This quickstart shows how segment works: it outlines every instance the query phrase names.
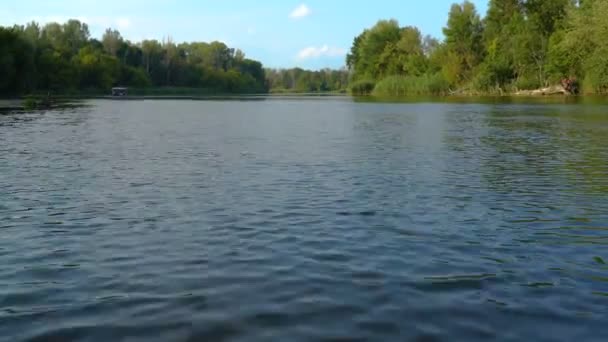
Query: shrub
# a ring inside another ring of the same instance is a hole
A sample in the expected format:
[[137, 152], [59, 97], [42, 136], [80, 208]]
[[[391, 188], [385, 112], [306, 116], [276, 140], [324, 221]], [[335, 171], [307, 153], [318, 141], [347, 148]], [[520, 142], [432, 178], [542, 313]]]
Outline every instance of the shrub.
[[370, 80], [362, 80], [354, 82], [350, 87], [350, 90], [353, 95], [367, 95], [371, 94], [374, 89], [375, 85], [375, 82]]
[[449, 89], [449, 84], [440, 73], [432, 75], [412, 76], [390, 76], [384, 79], [377, 84], [373, 91], [373, 95], [378, 96], [396, 96], [419, 95], [443, 95], [447, 93]]
[[533, 78], [522, 77], [514, 81], [513, 85], [514, 85], [516, 89], [521, 90], [530, 90], [537, 89], [541, 87], [541, 85], [538, 79], [534, 78]]

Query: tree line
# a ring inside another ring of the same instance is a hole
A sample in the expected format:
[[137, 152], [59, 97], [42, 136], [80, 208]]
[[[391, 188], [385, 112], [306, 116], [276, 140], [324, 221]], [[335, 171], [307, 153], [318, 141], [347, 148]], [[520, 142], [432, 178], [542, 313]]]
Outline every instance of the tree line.
[[101, 40], [91, 38], [87, 24], [76, 20], [70, 20], [64, 24], [52, 23], [41, 26], [34, 22], [22, 26], [0, 27], [0, 95], [11, 96], [38, 92], [69, 93], [107, 93], [112, 86], [126, 86], [138, 88], [155, 87], [188, 87], [211, 93], [253, 93], [268, 92], [265, 71], [260, 62], [246, 58], [242, 51], [231, 48], [220, 42], [197, 42], [177, 44], [168, 38], [162, 41], [150, 40], [134, 43], [124, 39], [117, 30], [107, 29]]
[[499, 93], [538, 88], [557, 83], [565, 79], [579, 83], [584, 93], [604, 93], [608, 91], [608, 28], [608, 0], [490, 0], [488, 10], [484, 18], [479, 15], [474, 5], [468, 1], [458, 4], [453, 4], [449, 12], [448, 21], [443, 29], [445, 39], [440, 41], [429, 36], [423, 36], [418, 28], [410, 26], [401, 27], [396, 20], [381, 20], [373, 27], [365, 30], [355, 38], [345, 62], [352, 73], [351, 89], [355, 94], [372, 92], [378, 95], [441, 94], [460, 92], [476, 93]]
[[345, 69], [338, 70], [326, 69], [315, 71], [298, 68], [292, 68], [290, 69], [266, 69], [266, 74], [269, 90], [274, 93], [307, 93], [330, 92], [346, 92], [349, 80], [349, 71]]

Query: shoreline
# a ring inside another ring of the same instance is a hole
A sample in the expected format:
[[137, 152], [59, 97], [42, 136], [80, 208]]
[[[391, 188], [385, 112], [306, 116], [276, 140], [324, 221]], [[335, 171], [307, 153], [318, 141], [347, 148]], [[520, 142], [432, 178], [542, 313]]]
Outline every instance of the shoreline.
[[[476, 94], [466, 93], [443, 95], [384, 96], [364, 95], [356, 95], [340, 93], [292, 93], [244, 94], [206, 95], [134, 95], [122, 96], [100, 95], [59, 95], [50, 97], [55, 101], [59, 101], [50, 108], [62, 107], [62, 104], [68, 105], [73, 102], [93, 100], [131, 101], [154, 100], [182, 100], [186, 101], [225, 100], [256, 101], [271, 99], [339, 98], [350, 98], [362, 102], [446, 102], [485, 103], [493, 100], [532, 102], [547, 100], [552, 102], [557, 101], [578, 102], [582, 100], [600, 100], [608, 102], [608, 95], [601, 95], [593, 94], [589, 95], [543, 94], [533, 91], [502, 94]], [[28, 96], [8, 98], [0, 98], [0, 111], [13, 111], [26, 110], [25, 100]]]

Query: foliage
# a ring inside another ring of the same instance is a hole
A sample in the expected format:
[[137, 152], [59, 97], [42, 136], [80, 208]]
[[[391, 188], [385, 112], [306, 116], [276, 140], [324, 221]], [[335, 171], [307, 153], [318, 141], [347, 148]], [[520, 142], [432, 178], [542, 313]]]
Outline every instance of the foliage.
[[260, 62], [245, 58], [243, 52], [231, 48], [220, 42], [203, 43], [199, 42], [177, 44], [169, 38], [161, 42], [154, 40], [146, 40], [139, 43], [133, 43], [123, 38], [118, 31], [109, 28], [103, 35], [101, 41], [91, 38], [86, 24], [76, 20], [70, 20], [64, 24], [52, 23], [41, 26], [34, 22], [24, 26], [0, 27], [0, 82], [0, 96], [11, 96], [52, 91], [56, 93], [108, 93], [111, 86], [148, 87], [180, 87], [201, 88], [213, 93], [258, 93], [267, 92], [265, 70]]
[[25, 98], [23, 102], [23, 105], [25, 109], [30, 110], [37, 108], [38, 104], [38, 102], [36, 98], [29, 96]]
[[564, 58], [553, 64], [562, 73], [569, 72], [582, 79], [585, 92], [604, 93], [608, 92], [608, 58], [606, 54], [608, 50], [608, 42], [605, 38], [608, 34], [608, 2], [600, 0], [586, 0], [578, 7], [570, 11], [565, 25], [566, 29], [558, 41], [552, 47], [557, 51], [551, 51], [554, 55], [562, 51], [568, 51]]
[[267, 80], [267, 84], [271, 92], [276, 93], [306, 93], [329, 92], [340, 92], [345, 90], [348, 84], [349, 74], [347, 70], [337, 70], [325, 69], [317, 71], [306, 70], [299, 68], [293, 68], [291, 69], [268, 69], [265, 71]]
[[445, 37], [445, 43], [448, 53], [448, 57], [445, 61], [444, 68], [449, 69], [449, 75], [446, 79], [453, 85], [461, 85], [471, 79], [473, 70], [481, 61], [483, 57], [482, 40], [482, 36], [483, 32], [481, 19], [477, 13], [475, 7], [472, 3], [466, 1], [461, 4], [453, 4], [449, 13], [447, 26], [443, 30]]
[[375, 82], [372, 80], [358, 80], [350, 85], [350, 92], [354, 95], [367, 95], [371, 94], [375, 87]]
[[420, 76], [390, 76], [378, 82], [373, 91], [373, 95], [378, 96], [395, 96], [418, 95], [432, 94], [433, 95], [444, 95], [448, 93], [449, 89], [449, 84], [443, 77], [441, 74], [427, 74]]
[[414, 27], [405, 27], [401, 28], [396, 20], [381, 20], [375, 26], [356, 37], [350, 52], [347, 57], [347, 64], [354, 73], [354, 80], [369, 79], [378, 80], [390, 75], [420, 75], [426, 72], [428, 68], [428, 59], [424, 52], [429, 53], [437, 47], [437, 41], [427, 36], [424, 40], [419, 30]]
[[473, 4], [467, 1], [452, 5], [444, 31], [445, 40], [439, 41], [428, 36], [423, 37], [415, 27], [400, 27], [396, 20], [382, 20], [372, 27], [365, 30], [354, 39], [346, 63], [353, 76], [353, 82], [365, 80], [377, 83], [375, 94], [388, 94], [418, 93], [424, 91], [426, 81], [436, 78], [443, 87], [447, 83], [451, 89], [495, 93], [537, 88], [560, 83], [562, 79], [581, 80], [585, 92], [596, 93], [608, 93], [608, 32], [608, 1], [602, 0], [490, 0], [485, 18], [479, 17]]
[[264, 69], [260, 62], [246, 58], [243, 52], [220, 42], [175, 43], [171, 38], [133, 43], [123, 38], [118, 31], [108, 28], [99, 41], [90, 37], [88, 25], [77, 20], [70, 20], [64, 24], [50, 23], [43, 26], [33, 22], [23, 26], [0, 27], [0, 96], [11, 96], [33, 93], [109, 92], [107, 88], [118, 85], [138, 88], [189, 89], [200, 88], [203, 93], [227, 93], [294, 92], [332, 92], [349, 90], [355, 94], [447, 93], [447, 89], [494, 93], [536, 88], [559, 83], [565, 79], [578, 80], [586, 93], [608, 93], [608, 6], [608, 0], [489, 0], [487, 13], [483, 19], [470, 1], [452, 5], [443, 31], [445, 39], [440, 41], [419, 31], [416, 27], [402, 26], [395, 20], [381, 20], [355, 37], [346, 59], [346, 70]]
[[28, 88], [34, 81], [31, 69], [34, 62], [34, 47], [28, 41], [21, 39], [18, 33], [10, 29], [0, 28], [0, 73], [3, 77], [0, 77], [0, 92], [11, 94], [18, 93]]

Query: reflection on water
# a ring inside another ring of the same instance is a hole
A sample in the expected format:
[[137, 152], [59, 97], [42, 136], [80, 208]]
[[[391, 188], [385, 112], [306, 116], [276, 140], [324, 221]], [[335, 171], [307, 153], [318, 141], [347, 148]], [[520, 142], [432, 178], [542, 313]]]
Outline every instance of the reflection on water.
[[567, 104], [488, 101], [478, 104], [460, 101], [381, 103], [332, 97], [247, 101], [89, 101], [85, 107], [0, 116], [0, 230], [4, 239], [0, 247], [0, 325], [7, 340], [248, 340], [330, 339], [604, 341], [608, 336], [605, 320], [608, 313], [608, 151], [603, 144], [608, 132], [608, 106], [580, 103], [580, 99], [563, 99]]

